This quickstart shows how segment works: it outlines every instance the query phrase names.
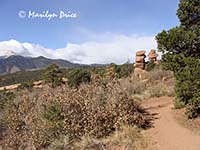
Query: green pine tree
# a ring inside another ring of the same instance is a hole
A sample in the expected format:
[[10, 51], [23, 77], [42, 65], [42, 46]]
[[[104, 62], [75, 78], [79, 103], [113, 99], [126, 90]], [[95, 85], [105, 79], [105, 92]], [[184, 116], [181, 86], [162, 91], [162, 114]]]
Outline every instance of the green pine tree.
[[54, 87], [59, 86], [62, 84], [62, 72], [58, 65], [54, 64], [52, 64], [46, 68], [44, 74], [44, 78], [46, 82], [51, 84], [53, 88]]
[[167, 31], [164, 30], [156, 36], [159, 51], [163, 53], [163, 56], [161, 62], [163, 69], [170, 70], [175, 73], [176, 81], [175, 92], [176, 90], [176, 104], [178, 107], [183, 106], [187, 106], [187, 114], [189, 118], [196, 117], [200, 116], [200, 74], [200, 15], [200, 0], [180, 0], [179, 7], [177, 11], [178, 16], [180, 21], [180, 25]]

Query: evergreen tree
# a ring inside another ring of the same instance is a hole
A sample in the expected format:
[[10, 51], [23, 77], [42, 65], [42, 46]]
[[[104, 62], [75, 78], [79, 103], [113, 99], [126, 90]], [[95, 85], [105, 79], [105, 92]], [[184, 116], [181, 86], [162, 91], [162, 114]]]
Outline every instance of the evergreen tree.
[[177, 12], [177, 14], [180, 20], [181, 24], [181, 26], [187, 29], [199, 29], [200, 27], [200, 1], [198, 0], [180, 0], [179, 8]]
[[176, 81], [175, 92], [176, 90], [176, 103], [175, 103], [177, 107], [183, 106], [187, 105], [187, 114], [189, 118], [197, 117], [200, 116], [200, 66], [200, 8], [200, 0], [180, 0], [179, 7], [177, 11], [178, 16], [180, 21], [180, 26], [173, 28], [168, 31], [164, 30], [156, 36], [159, 51], [163, 53], [163, 56], [161, 62], [162, 66], [164, 69], [173, 71], [175, 73]]
[[[181, 54], [186, 57], [191, 57], [200, 58], [200, 1], [198, 0], [180, 0], [179, 9], [177, 10], [177, 14], [179, 18], [180, 22], [180, 26], [173, 28], [168, 31], [164, 30], [156, 36], [157, 44], [158, 42], [158, 47], [159, 51], [163, 52], [163, 57], [165, 58], [165, 62], [169, 62], [167, 58], [172, 59], [168, 56], [174, 57], [175, 54]], [[166, 57], [165, 54], [169, 54]]]
[[45, 69], [44, 77], [45, 81], [51, 84], [53, 88], [54, 87], [59, 86], [62, 84], [62, 72], [60, 68], [56, 64], [52, 64]]

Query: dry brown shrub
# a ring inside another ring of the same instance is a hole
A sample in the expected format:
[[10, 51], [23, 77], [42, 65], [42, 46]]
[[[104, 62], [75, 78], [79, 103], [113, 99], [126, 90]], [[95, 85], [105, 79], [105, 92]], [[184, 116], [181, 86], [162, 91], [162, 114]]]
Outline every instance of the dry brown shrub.
[[[25, 91], [23, 96], [19, 95], [16, 99], [11, 112], [10, 111], [7, 118], [9, 129], [8, 133], [5, 137], [3, 145], [5, 148], [10, 147], [14, 149], [17, 149], [23, 145], [23, 147], [31, 144], [31, 145], [37, 149], [46, 149], [53, 144], [57, 138], [57, 140], [64, 136], [69, 137], [69, 143], [75, 139], [77, 140], [84, 136], [89, 136], [92, 138], [104, 138], [108, 136], [125, 124], [131, 126], [144, 127], [148, 126], [148, 118], [143, 110], [138, 103], [133, 100], [126, 91], [126, 88], [121, 87], [120, 81], [114, 80], [107, 84], [98, 83], [81, 85], [78, 89], [71, 89], [65, 86], [54, 88], [55, 89], [45, 86], [43, 90], [39, 91], [32, 91], [32, 93]], [[43, 115], [47, 108], [54, 103], [59, 104], [61, 107], [63, 119], [61, 120], [62, 126], [58, 125], [58, 121], [44, 119]]]
[[66, 98], [63, 106], [63, 110], [65, 115], [64, 128], [71, 134], [80, 137], [86, 135], [92, 136], [98, 138], [107, 136], [111, 133], [116, 130], [116, 128], [122, 124], [134, 125], [140, 127], [144, 127], [147, 123], [142, 109], [139, 104], [137, 104], [134, 100], [130, 99], [125, 91], [120, 87], [120, 83], [118, 81], [114, 81], [106, 85], [98, 86], [98, 87], [91, 85], [84, 85], [77, 90], [79, 91], [70, 91], [71, 93], [66, 95], [71, 96]]
[[[93, 149], [104, 146], [108, 149], [113, 149], [120, 145], [131, 148], [134, 140], [138, 138], [131, 134], [135, 132], [131, 130], [121, 130], [124, 125], [131, 127], [143, 128], [151, 126], [149, 121], [151, 118], [141, 107], [139, 102], [134, 97], [138, 96], [142, 100], [153, 96], [157, 96], [155, 93], [161, 93], [158, 96], [172, 93], [168, 88], [173, 86], [173, 82], [162, 82], [163, 77], [167, 76], [170, 74], [158, 71], [158, 74], [150, 73], [149, 77], [144, 81], [131, 77], [119, 79], [111, 78], [107, 77], [94, 80], [93, 78], [91, 84], [82, 84], [78, 89], [71, 89], [64, 85], [59, 87], [53, 88], [46, 86], [38, 90], [34, 88], [32, 92], [26, 91], [19, 91], [9, 111], [7, 111], [6, 118], [8, 128], [6, 134], [0, 142], [4, 149], [15, 149], [31, 147], [37, 149], [44, 150], [49, 149], [74, 149], [75, 143], [84, 143], [83, 137], [89, 137], [84, 139], [90, 144], [86, 144]], [[55, 104], [60, 106], [61, 112], [55, 115], [58, 119], [48, 119], [44, 117], [44, 113], [46, 113], [49, 107]], [[113, 135], [119, 133], [120, 136], [115, 140], [111, 141]], [[101, 141], [110, 138], [110, 141]]]

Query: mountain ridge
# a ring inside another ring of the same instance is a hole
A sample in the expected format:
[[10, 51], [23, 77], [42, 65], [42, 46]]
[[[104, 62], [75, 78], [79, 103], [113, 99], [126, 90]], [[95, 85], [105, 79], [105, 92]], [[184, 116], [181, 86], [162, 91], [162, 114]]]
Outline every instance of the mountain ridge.
[[7, 57], [1, 56], [0, 57], [0, 74], [6, 74], [13, 73], [19, 71], [29, 70], [36, 69], [40, 69], [44, 68], [53, 63], [57, 64], [59, 67], [64, 68], [71, 68], [83, 66], [87, 66], [83, 64], [79, 64], [73, 63], [69, 61], [61, 59], [53, 59], [47, 58], [43, 56], [35, 57], [26, 57], [19, 55], [12, 55]]

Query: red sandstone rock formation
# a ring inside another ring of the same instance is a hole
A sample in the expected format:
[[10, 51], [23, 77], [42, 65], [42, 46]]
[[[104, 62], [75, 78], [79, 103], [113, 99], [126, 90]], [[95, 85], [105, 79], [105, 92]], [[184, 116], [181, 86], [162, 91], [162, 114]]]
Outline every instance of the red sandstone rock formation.
[[156, 52], [156, 50], [151, 50], [149, 54], [148, 53], [149, 61], [155, 61], [153, 62], [158, 63], [157, 59], [158, 55]]
[[136, 63], [134, 65], [135, 68], [145, 69], [145, 60], [146, 54], [145, 56], [145, 51], [141, 50], [142, 51], [137, 51], [136, 54]]

